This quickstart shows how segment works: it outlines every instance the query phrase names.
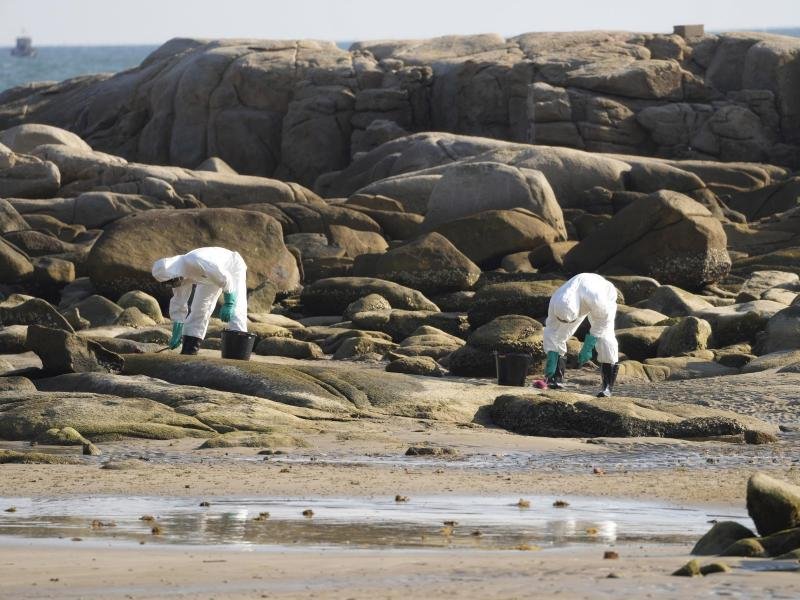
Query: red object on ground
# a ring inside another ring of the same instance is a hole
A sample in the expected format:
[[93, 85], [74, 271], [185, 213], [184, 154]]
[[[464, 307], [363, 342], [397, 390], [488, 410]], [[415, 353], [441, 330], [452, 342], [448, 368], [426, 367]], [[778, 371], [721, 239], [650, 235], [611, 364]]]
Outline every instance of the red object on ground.
[[546, 380], [542, 379], [538, 379], [533, 382], [533, 386], [540, 389], [548, 389], [548, 386]]

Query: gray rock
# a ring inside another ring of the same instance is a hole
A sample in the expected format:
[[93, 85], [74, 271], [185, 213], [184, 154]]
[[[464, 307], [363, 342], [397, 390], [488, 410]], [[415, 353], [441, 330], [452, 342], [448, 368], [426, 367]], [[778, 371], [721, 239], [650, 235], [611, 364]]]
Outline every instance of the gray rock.
[[118, 372], [122, 370], [124, 360], [119, 355], [108, 351], [98, 344], [94, 342], [82, 339], [73, 333], [59, 329], [55, 329], [34, 324], [29, 326], [27, 333], [26, 347], [36, 353], [42, 361], [44, 371], [53, 375], [74, 372]]
[[0, 322], [6, 325], [41, 325], [61, 329], [67, 332], [73, 332], [73, 328], [61, 314], [50, 304], [44, 300], [38, 298], [34, 298], [18, 303], [11, 303], [7, 300], [0, 304]]
[[374, 293], [382, 296], [389, 301], [392, 307], [408, 310], [417, 310], [438, 311], [438, 308], [421, 293], [399, 284], [379, 279], [362, 277], [337, 277], [318, 280], [304, 287], [301, 294], [301, 303], [305, 312], [314, 315], [320, 315], [343, 314], [349, 304], [368, 294]]
[[759, 534], [766, 536], [784, 530], [800, 526], [800, 488], [791, 484], [775, 479], [763, 473], [756, 473], [748, 479], [747, 490], [747, 505], [748, 513], [755, 523]]
[[4, 282], [12, 283], [22, 281], [28, 278], [34, 272], [34, 268], [28, 256], [19, 249], [2, 238], [0, 238], [0, 278]]
[[113, 324], [116, 326], [136, 328], [145, 328], [155, 326], [157, 322], [142, 312], [139, 308], [132, 306], [123, 310], [115, 320]]
[[322, 358], [324, 355], [320, 347], [316, 343], [302, 341], [289, 338], [273, 337], [269, 337], [260, 340], [253, 351], [259, 355], [274, 356], [280, 356], [299, 359], [315, 359]]
[[784, 350], [791, 350], [800, 348], [800, 303], [795, 302], [793, 305], [777, 312], [768, 319], [765, 328], [765, 335], [759, 346], [763, 353], [768, 354]]
[[706, 349], [708, 345], [708, 341], [712, 333], [711, 325], [707, 321], [693, 317], [685, 317], [675, 324], [667, 328], [659, 340], [657, 355], [662, 357], [669, 356], [678, 356]]
[[691, 552], [696, 555], [718, 555], [723, 553], [732, 544], [742, 539], [755, 537], [755, 535], [751, 530], [736, 522], [730, 521], [722, 521], [714, 524], [710, 530], [696, 543]]
[[660, 342], [664, 334], [669, 328], [665, 326], [644, 326], [632, 328], [617, 329], [615, 333], [620, 349], [628, 358], [636, 361], [640, 361], [658, 356]]
[[497, 267], [504, 256], [526, 250], [532, 250], [540, 246], [559, 241], [563, 241], [565, 237], [539, 216], [524, 209], [486, 211], [441, 224], [436, 228], [436, 232], [444, 236], [461, 252], [477, 265], [484, 269]]
[[[116, 304], [123, 309], [131, 308], [135, 307], [151, 319], [156, 323], [160, 323], [163, 321], [162, 312], [157, 300], [152, 296], [139, 290], [131, 290], [120, 297]], [[248, 307], [250, 306], [248, 299]]]
[[550, 298], [553, 293], [563, 282], [559, 280], [543, 280], [545, 281], [503, 283], [487, 285], [479, 289], [476, 293], [468, 313], [470, 324], [474, 327], [480, 326], [490, 321], [499, 315], [508, 314], [526, 315], [534, 318], [547, 316]]
[[373, 277], [395, 282], [420, 291], [426, 295], [468, 290], [476, 283], [480, 275], [480, 269], [445, 237], [437, 233], [431, 233], [379, 255], [368, 254], [356, 258], [353, 269], [354, 276]]
[[743, 285], [736, 299], [737, 303], [759, 300], [769, 289], [785, 284], [792, 284], [798, 282], [800, 278], [797, 273], [791, 273], [780, 271], [753, 271]]
[[665, 285], [656, 289], [649, 299], [638, 303], [637, 307], [656, 311], [671, 317], [682, 317], [694, 314], [704, 317], [704, 311], [715, 308], [708, 301], [681, 288], [669, 285]]
[[93, 295], [77, 303], [75, 306], [80, 312], [81, 316], [89, 321], [92, 327], [101, 327], [115, 324], [117, 320], [123, 312], [124, 309], [115, 303], [100, 295]]
[[786, 367], [800, 361], [800, 349], [794, 349], [790, 350], [784, 350], [762, 355], [752, 359], [742, 369], [742, 373], [751, 373], [773, 369], [778, 369]]
[[653, 326], [668, 319], [667, 315], [653, 310], [641, 308], [635, 308], [624, 305], [617, 305], [617, 313], [615, 321], [615, 326], [617, 330], [622, 329], [640, 327]]
[[542, 332], [544, 327], [537, 320], [521, 315], [503, 315], [477, 328], [467, 339], [467, 344], [450, 355], [448, 368], [452, 374], [472, 377], [491, 376], [495, 374], [495, 363], [494, 352], [509, 352], [529, 354], [533, 361], [541, 361], [544, 357]]
[[392, 307], [388, 300], [377, 294], [369, 294], [348, 305], [343, 314], [344, 319], [352, 319], [354, 315], [363, 312], [371, 312], [390, 311]]
[[654, 279], [648, 277], [634, 276], [608, 276], [607, 278], [623, 295], [627, 304], [632, 305], [646, 300], [650, 298], [656, 289], [660, 287], [660, 283]]
[[432, 358], [428, 356], [418, 356], [414, 357], [403, 357], [392, 361], [386, 367], [386, 371], [390, 372], [433, 377], [441, 377], [445, 372], [439, 364]]
[[645, 365], [651, 365], [665, 367], [669, 369], [669, 373], [668, 380], [677, 380], [713, 377], [736, 374], [739, 373], [739, 369], [725, 366], [705, 358], [688, 356], [683, 357], [652, 358], [645, 361]]

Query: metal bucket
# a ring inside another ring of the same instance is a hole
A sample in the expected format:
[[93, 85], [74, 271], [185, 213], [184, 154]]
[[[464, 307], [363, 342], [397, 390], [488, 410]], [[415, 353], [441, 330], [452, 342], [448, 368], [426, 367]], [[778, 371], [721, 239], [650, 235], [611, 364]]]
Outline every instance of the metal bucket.
[[249, 361], [257, 335], [250, 333], [231, 330], [223, 330], [221, 337], [221, 352], [222, 358], [242, 360]]
[[531, 355], [522, 353], [504, 353], [494, 352], [495, 357], [497, 380], [498, 385], [513, 386], [524, 386], [526, 377], [532, 361]]

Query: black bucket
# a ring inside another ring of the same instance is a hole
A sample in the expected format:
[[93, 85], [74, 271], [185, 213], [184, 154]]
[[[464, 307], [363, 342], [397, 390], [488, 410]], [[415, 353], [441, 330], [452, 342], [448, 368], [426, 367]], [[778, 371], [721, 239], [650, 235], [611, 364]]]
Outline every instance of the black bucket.
[[532, 357], [528, 354], [520, 353], [501, 353], [495, 352], [495, 357], [497, 380], [498, 385], [515, 386], [524, 386], [526, 377], [531, 364]]
[[249, 360], [251, 355], [256, 337], [255, 334], [240, 331], [228, 330], [223, 330], [221, 337], [221, 352], [222, 358], [242, 360]]

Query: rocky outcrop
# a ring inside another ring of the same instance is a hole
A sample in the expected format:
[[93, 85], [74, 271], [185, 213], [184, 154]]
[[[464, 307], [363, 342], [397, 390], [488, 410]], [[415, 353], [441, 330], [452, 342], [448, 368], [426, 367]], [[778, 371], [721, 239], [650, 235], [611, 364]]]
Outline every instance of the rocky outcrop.
[[234, 209], [200, 209], [176, 211], [148, 211], [123, 218], [108, 226], [92, 250], [85, 266], [94, 286], [102, 293], [117, 297], [128, 291], [140, 290], [162, 298], [169, 295], [169, 291], [155, 281], [150, 272], [153, 262], [160, 258], [184, 253], [189, 249], [207, 246], [222, 246], [239, 252], [247, 265], [247, 285], [251, 290], [269, 279], [281, 290], [294, 290], [300, 282], [296, 261], [284, 246], [281, 227], [276, 220], [264, 214]]
[[726, 411], [702, 407], [692, 404], [683, 404], [618, 397], [604, 399], [563, 391], [547, 391], [540, 394], [508, 394], [497, 397], [491, 409], [492, 419], [502, 427], [521, 434], [557, 437], [594, 437], [598, 436], [617, 437], [642, 436], [688, 438], [738, 434], [747, 430], [774, 431], [774, 426], [753, 418]]
[[664, 284], [671, 284], [691, 289], [719, 280], [727, 274], [731, 265], [727, 250], [727, 238], [720, 224], [708, 210], [690, 198], [674, 192], [658, 192], [631, 204], [620, 212], [603, 227], [592, 233], [565, 256], [565, 268], [576, 273], [590, 271], [613, 274], [633, 274], [651, 277]]
[[[731, 33], [686, 39], [671, 35], [601, 31], [570, 33], [530, 33], [507, 39], [496, 35], [452, 36], [427, 40], [359, 42], [346, 52], [331, 43], [299, 40], [170, 40], [136, 68], [111, 78], [96, 77], [8, 92], [0, 97], [0, 130], [24, 122], [48, 123], [76, 132], [96, 149], [142, 162], [193, 167], [217, 155], [239, 173], [280, 177], [310, 185], [318, 175], [346, 167], [351, 157], [408, 131], [433, 130], [607, 152], [797, 164], [797, 145], [800, 138], [800, 111], [797, 107], [799, 42], [794, 38], [754, 33]], [[109, 113], [118, 117], [103, 129], [91, 128]]]

